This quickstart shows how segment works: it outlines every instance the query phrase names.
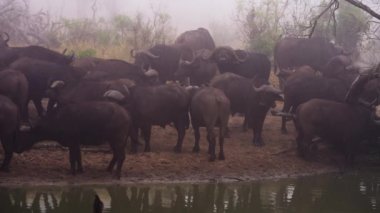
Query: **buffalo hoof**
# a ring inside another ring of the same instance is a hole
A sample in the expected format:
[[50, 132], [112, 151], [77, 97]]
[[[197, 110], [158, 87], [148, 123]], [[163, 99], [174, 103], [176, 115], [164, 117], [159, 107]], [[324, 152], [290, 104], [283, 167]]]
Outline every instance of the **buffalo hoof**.
[[78, 169], [77, 172], [79, 174], [83, 174], [84, 172], [84, 170], [82, 169]]
[[225, 160], [225, 156], [222, 154], [219, 155], [219, 160]]
[[281, 129], [281, 133], [283, 134], [287, 134], [288, 133], [287, 129]]
[[258, 147], [263, 147], [264, 145], [264, 143], [262, 142], [253, 142], [253, 146], [254, 145]]
[[144, 152], [150, 152], [151, 151], [150, 147], [145, 147]]
[[200, 148], [198, 147], [194, 147], [192, 151], [195, 153], [199, 153], [200, 152]]
[[175, 151], [173, 152], [180, 153], [181, 153], [181, 148], [177, 146], [175, 146], [173, 150]]
[[216, 157], [215, 155], [211, 155], [209, 159], [210, 163], [211, 162], [215, 161]]
[[229, 132], [228, 132], [224, 134], [224, 138], [230, 138], [231, 137]]
[[132, 147], [130, 153], [133, 154], [137, 154], [137, 147]]
[[121, 178], [121, 173], [117, 172], [113, 175], [114, 179], [120, 180]]
[[1, 167], [0, 169], [0, 173], [1, 172], [9, 173], [10, 171], [10, 169], [6, 167]]

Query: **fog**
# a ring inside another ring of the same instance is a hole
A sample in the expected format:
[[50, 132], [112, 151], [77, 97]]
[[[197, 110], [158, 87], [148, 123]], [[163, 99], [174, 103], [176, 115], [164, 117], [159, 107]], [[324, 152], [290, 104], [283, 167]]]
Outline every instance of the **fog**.
[[[199, 27], [203, 27], [208, 28], [213, 23], [221, 23], [227, 26], [233, 25], [233, 18], [236, 8], [237, 0], [150, 0], [96, 0], [96, 17], [109, 17], [116, 14], [135, 15], [138, 11], [149, 16], [154, 10], [164, 12], [170, 15], [172, 24], [178, 33], [190, 29], [195, 29]], [[91, 18], [93, 15], [93, 11], [92, 7], [95, 0], [30, 0], [30, 8], [33, 13], [41, 10], [45, 11], [49, 11], [52, 16], [56, 18], [62, 17], [75, 18]]]

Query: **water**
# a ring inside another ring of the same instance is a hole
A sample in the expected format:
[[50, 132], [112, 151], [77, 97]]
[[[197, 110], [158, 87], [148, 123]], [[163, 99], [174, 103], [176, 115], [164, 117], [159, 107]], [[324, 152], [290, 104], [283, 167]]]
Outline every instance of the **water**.
[[297, 213], [361, 213], [380, 212], [380, 173], [372, 173], [368, 174], [352, 174], [343, 176], [329, 175], [272, 181], [264, 181], [241, 183], [180, 184], [140, 185], [82, 186], [62, 186], [9, 188], [0, 186], [0, 213], [35, 212], [55, 213], [62, 212], [91, 212], [95, 194], [98, 194], [104, 205], [104, 212], [153, 213], [238, 213], [270, 212]]

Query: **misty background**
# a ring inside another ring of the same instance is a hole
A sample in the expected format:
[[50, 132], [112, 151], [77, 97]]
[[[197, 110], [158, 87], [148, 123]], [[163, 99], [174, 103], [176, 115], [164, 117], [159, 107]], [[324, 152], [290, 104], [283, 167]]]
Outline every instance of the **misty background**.
[[[193, 0], [53, 0], [0, 0], [0, 29], [11, 36], [10, 44], [15, 46], [32, 45], [39, 45], [58, 50], [68, 49], [74, 51], [78, 57], [91, 56], [110, 58], [118, 58], [128, 60], [130, 49], [143, 49], [151, 47], [156, 44], [171, 44], [179, 34], [187, 30], [191, 30], [203, 27], [209, 30], [217, 46], [225, 46], [263, 53], [272, 58], [275, 43], [282, 37], [288, 36], [295, 37], [310, 37], [315, 36], [326, 37], [348, 51], [353, 52], [353, 57], [364, 59], [373, 64], [380, 61], [380, 26], [379, 21], [362, 9], [355, 7], [347, 0]], [[375, 12], [380, 13], [380, 2], [376, 0], [350, 0], [366, 4]]]
[[[216, 22], [222, 23], [225, 25], [233, 25], [232, 19], [236, 9], [237, 1], [233, 0], [148, 0], [96, 0], [96, 15], [99, 17], [111, 17], [116, 14], [124, 14], [133, 15], [139, 12], [146, 14], [152, 13], [152, 9], [159, 10], [170, 15], [173, 24], [178, 31], [178, 32], [190, 29], [195, 29], [201, 26], [208, 27], [211, 23]], [[94, 0], [53, 0], [30, 0], [32, 12], [37, 12], [40, 10], [45, 10], [50, 11], [55, 17], [83, 18], [90, 18], [93, 16], [93, 12], [92, 8], [94, 4]]]

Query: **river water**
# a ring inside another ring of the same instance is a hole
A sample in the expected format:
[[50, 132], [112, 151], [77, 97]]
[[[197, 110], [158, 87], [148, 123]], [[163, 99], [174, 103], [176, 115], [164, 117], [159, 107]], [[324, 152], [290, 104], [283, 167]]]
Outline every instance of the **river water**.
[[0, 187], [0, 213], [6, 213], [31, 212], [35, 213], [42, 212], [66, 213], [71, 212], [91, 213], [95, 194], [99, 196], [104, 205], [104, 212], [153, 213], [239, 213], [269, 212], [320, 213], [361, 213], [380, 212], [380, 172], [340, 175], [334, 174], [293, 179], [270, 180], [240, 183], [172, 184], [117, 185], [73, 186], [56, 186]]

